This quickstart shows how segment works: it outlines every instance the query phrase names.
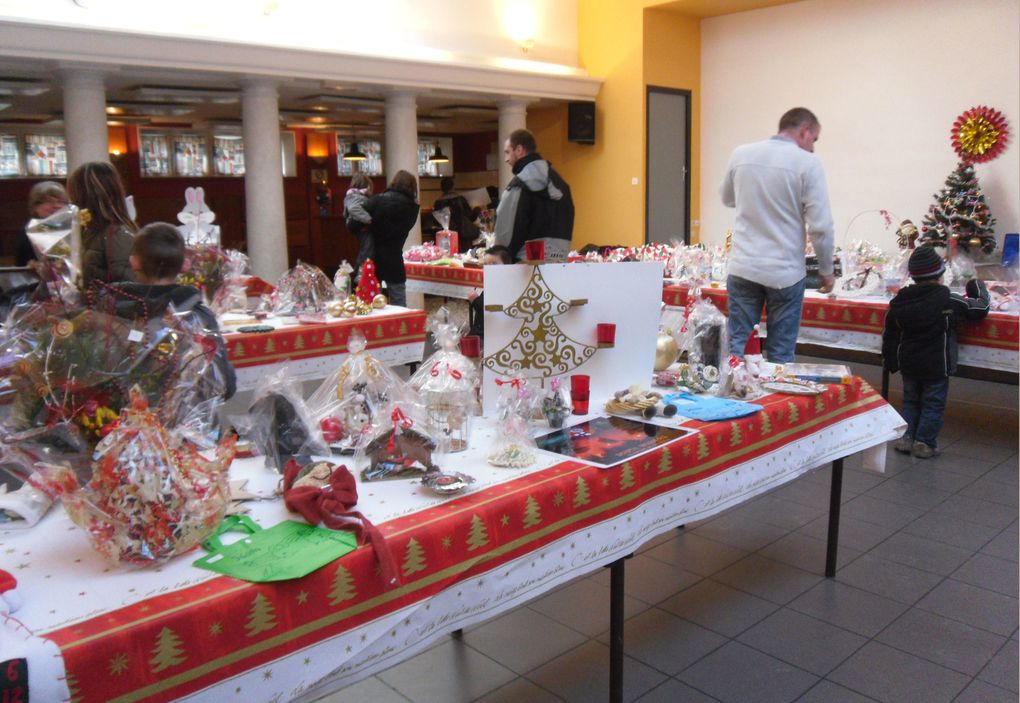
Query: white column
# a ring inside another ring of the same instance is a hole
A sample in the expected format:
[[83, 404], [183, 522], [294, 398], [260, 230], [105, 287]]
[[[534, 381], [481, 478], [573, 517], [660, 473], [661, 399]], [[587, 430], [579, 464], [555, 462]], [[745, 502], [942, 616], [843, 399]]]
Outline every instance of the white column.
[[108, 161], [108, 133], [106, 121], [106, 102], [104, 78], [101, 72], [85, 69], [66, 69], [62, 71], [63, 85], [63, 106], [68, 166], [69, 173], [81, 164], [93, 161]]
[[[403, 91], [395, 91], [387, 94], [385, 102], [385, 132], [384, 161], [386, 178], [389, 183], [399, 170], [406, 170], [418, 179], [417, 145], [418, 141], [416, 101], [414, 93]], [[411, 230], [405, 244], [405, 249], [422, 243], [420, 215]], [[424, 309], [423, 295], [415, 293], [407, 293], [407, 305], [411, 308]]]
[[267, 80], [255, 79], [243, 81], [242, 112], [245, 165], [245, 203], [248, 252], [253, 273], [274, 283], [288, 267], [288, 255], [281, 155], [278, 95], [275, 83]]
[[511, 133], [516, 130], [526, 128], [526, 111], [527, 101], [519, 99], [511, 99], [499, 103], [497, 153], [499, 160], [499, 190], [503, 191], [512, 178], [511, 168], [505, 163], [503, 155], [504, 144]]

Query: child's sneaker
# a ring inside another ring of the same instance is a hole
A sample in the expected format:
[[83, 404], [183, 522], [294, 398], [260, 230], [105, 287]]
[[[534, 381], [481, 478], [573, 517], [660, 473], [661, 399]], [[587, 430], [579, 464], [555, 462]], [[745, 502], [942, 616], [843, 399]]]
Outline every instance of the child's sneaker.
[[936, 448], [919, 441], [913, 442], [911, 453], [915, 458], [926, 459], [936, 456], [940, 452]]
[[906, 454], [910, 454], [912, 451], [914, 442], [912, 438], [907, 436], [903, 436], [895, 441], [893, 448], [895, 451]]

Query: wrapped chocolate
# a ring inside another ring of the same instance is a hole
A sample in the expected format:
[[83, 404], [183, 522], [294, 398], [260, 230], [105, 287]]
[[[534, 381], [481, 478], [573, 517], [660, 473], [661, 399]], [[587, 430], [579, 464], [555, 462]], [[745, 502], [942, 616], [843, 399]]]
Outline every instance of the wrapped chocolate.
[[246, 432], [257, 451], [265, 456], [265, 465], [281, 472], [288, 461], [294, 457], [309, 457], [313, 455], [329, 455], [329, 449], [324, 442], [320, 431], [302, 397], [300, 382], [289, 376], [286, 367], [272, 376], [255, 391], [249, 410], [250, 426]]
[[353, 291], [352, 278], [354, 271], [352, 267], [345, 258], [339, 266], [334, 275], [333, 282], [335, 288], [336, 288], [339, 299], [346, 299]]
[[430, 326], [438, 351], [423, 363], [409, 381], [411, 387], [417, 391], [424, 405], [429, 428], [438, 441], [438, 451], [444, 453], [464, 451], [468, 448], [472, 418], [477, 397], [476, 390], [479, 384], [478, 371], [473, 361], [460, 353], [459, 344], [461, 329], [455, 324], [450, 322], [446, 309], [442, 307], [432, 319]]
[[679, 333], [679, 344], [681, 356], [686, 355], [687, 363], [720, 367], [728, 352], [728, 338], [725, 315], [709, 300], [701, 297], [699, 289], [691, 292], [694, 302], [690, 305], [685, 322]]
[[421, 415], [417, 408], [409, 406], [394, 405], [387, 420], [373, 424], [368, 434], [368, 440], [360, 450], [361, 458], [369, 464], [362, 472], [362, 479], [368, 481], [410, 477], [420, 477], [425, 473], [438, 471], [439, 467], [432, 461], [432, 455], [438, 445], [420, 420]]
[[59, 497], [72, 521], [86, 531], [92, 546], [111, 562], [153, 566], [194, 548], [218, 526], [229, 499], [227, 471], [234, 454], [234, 437], [220, 442], [214, 460], [207, 460], [175, 433], [167, 430], [140, 392], [133, 392], [131, 405], [122, 411], [118, 425], [97, 445], [91, 478], [83, 486], [67, 467], [52, 467], [40, 471], [35, 480], [37, 487]]
[[526, 467], [535, 462], [537, 445], [532, 437], [528, 423], [533, 411], [533, 396], [528, 392], [526, 379], [515, 378], [507, 380], [496, 379], [499, 394], [497, 405], [497, 423], [499, 428], [496, 441], [490, 450], [487, 459], [490, 464], [501, 467], [516, 468]]
[[549, 387], [542, 395], [540, 403], [541, 413], [551, 428], [557, 429], [562, 427], [565, 420], [572, 412], [571, 400], [567, 386], [561, 377], [553, 377], [549, 383]]
[[277, 315], [292, 315], [311, 312], [324, 312], [329, 302], [337, 298], [337, 292], [331, 280], [317, 267], [298, 261], [297, 265], [282, 275], [273, 296], [273, 312]]
[[230, 312], [243, 312], [249, 309], [247, 285], [249, 278], [249, 261], [247, 256], [239, 250], [223, 250], [224, 260], [224, 270], [222, 282], [214, 294], [209, 305], [210, 309], [218, 316]]

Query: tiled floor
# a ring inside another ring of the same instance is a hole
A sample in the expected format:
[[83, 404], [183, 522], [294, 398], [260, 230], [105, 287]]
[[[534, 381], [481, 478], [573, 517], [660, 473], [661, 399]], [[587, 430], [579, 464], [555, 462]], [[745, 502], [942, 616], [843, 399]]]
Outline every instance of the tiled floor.
[[[995, 425], [994, 418], [976, 418], [966, 423], [951, 421], [940, 438], [944, 454], [926, 462], [890, 452], [885, 475], [862, 471], [856, 457], [846, 462], [837, 578], [822, 578], [830, 469], [820, 469], [744, 505], [649, 542], [627, 564], [625, 700], [642, 702], [813, 703], [889, 702], [1016, 703], [1018, 692], [1018, 428]], [[325, 699], [328, 703], [599, 702], [607, 700], [609, 574], [605, 571], [580, 579], [496, 619], [465, 631], [462, 639], [446, 638], [420, 655]]]

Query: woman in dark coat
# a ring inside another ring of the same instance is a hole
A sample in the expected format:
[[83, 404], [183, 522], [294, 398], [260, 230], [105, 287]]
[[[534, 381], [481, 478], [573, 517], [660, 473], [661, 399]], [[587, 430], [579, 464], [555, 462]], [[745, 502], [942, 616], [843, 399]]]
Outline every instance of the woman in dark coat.
[[377, 278], [386, 284], [386, 294], [391, 305], [406, 306], [405, 284], [406, 280], [402, 251], [409, 232], [417, 220], [419, 212], [417, 200], [417, 183], [415, 177], [407, 171], [402, 170], [397, 172], [384, 192], [371, 198], [364, 207], [372, 217], [371, 229], [375, 244]]
[[67, 179], [67, 192], [70, 199], [80, 210], [88, 210], [87, 223], [82, 226], [82, 287], [87, 290], [94, 281], [109, 283], [135, 280], [129, 259], [137, 226], [128, 213], [121, 181], [113, 166], [106, 162], [91, 162], [80, 165]]

